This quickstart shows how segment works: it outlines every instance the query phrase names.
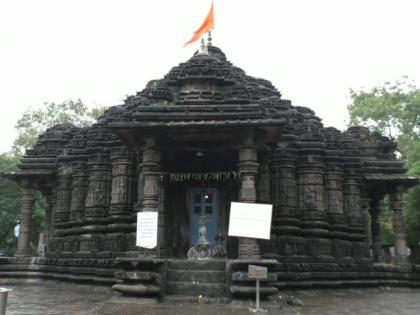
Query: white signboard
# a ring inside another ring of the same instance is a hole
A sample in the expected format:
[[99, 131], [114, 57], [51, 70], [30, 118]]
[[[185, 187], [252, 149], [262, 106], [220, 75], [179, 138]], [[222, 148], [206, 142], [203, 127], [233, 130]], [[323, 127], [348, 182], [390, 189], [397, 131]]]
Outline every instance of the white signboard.
[[272, 205], [266, 204], [232, 202], [230, 212], [229, 228], [228, 235], [242, 237], [264, 239], [270, 239], [270, 235], [272, 214]]
[[151, 249], [155, 248], [157, 245], [157, 240], [158, 218], [158, 212], [137, 212], [137, 226], [136, 245], [144, 248]]

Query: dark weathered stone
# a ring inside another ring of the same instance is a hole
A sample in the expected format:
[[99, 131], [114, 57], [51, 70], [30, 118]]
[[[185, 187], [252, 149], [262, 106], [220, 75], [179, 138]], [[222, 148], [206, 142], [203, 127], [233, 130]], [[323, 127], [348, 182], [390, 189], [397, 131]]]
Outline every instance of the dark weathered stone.
[[123, 294], [138, 296], [143, 296], [158, 295], [160, 292], [161, 288], [157, 286], [153, 285], [141, 284], [130, 285], [120, 284], [116, 284], [112, 286], [112, 290], [119, 292]]
[[30, 239], [30, 233], [32, 217], [32, 209], [34, 201], [34, 192], [33, 188], [25, 186], [27, 187], [22, 187], [21, 208], [20, 233], [17, 246], [16, 253], [15, 255], [18, 257], [22, 257], [31, 256]]
[[[39, 190], [47, 199], [48, 205], [45, 224], [46, 260], [36, 260], [35, 268], [30, 260], [1, 260], [0, 274], [116, 283], [115, 290], [129, 295], [161, 297], [165, 294], [195, 294], [240, 297], [255, 293], [247, 277], [248, 263], [268, 267], [269, 279], [261, 284], [262, 294], [273, 294], [280, 287], [302, 287], [350, 284], [417, 283], [419, 270], [407, 263], [405, 233], [402, 218], [402, 194], [405, 189], [418, 183], [418, 179], [406, 176], [403, 162], [395, 157], [396, 144], [389, 139], [361, 127], [352, 127], [343, 133], [333, 128], [325, 128], [313, 111], [305, 107], [292, 106], [269, 81], [252, 77], [230, 63], [219, 48], [209, 45], [207, 54], [201, 53], [171, 69], [161, 80], [150, 81], [143, 91], [128, 97], [122, 105], [110, 107], [95, 125], [81, 129], [70, 125], [57, 125], [42, 134], [33, 149], [27, 151], [20, 164], [18, 172], [2, 175], [18, 182], [22, 189], [21, 233], [16, 256], [30, 256], [29, 237], [34, 191]], [[193, 225], [190, 221], [190, 188], [218, 190], [217, 219], [217, 252], [228, 260], [186, 261], [187, 250], [197, 244], [189, 244]], [[266, 241], [227, 237], [230, 201], [272, 203], [273, 207], [271, 239]], [[384, 260], [380, 242], [379, 205], [386, 194], [391, 195], [394, 217], [396, 254], [393, 266], [380, 264]], [[136, 243], [136, 216], [138, 211], [153, 211], [158, 213], [158, 246], [153, 249], [137, 248]], [[373, 258], [370, 253], [367, 224], [367, 214], [371, 216]]]
[[287, 302], [287, 304], [294, 306], [303, 306], [303, 302], [300, 299], [292, 297], [293, 298], [288, 298], [286, 302]]
[[[240, 296], [247, 296], [247, 297], [251, 296], [255, 296], [256, 292], [256, 288], [254, 284], [254, 286], [248, 285], [250, 286], [233, 286], [229, 289], [233, 295]], [[260, 287], [260, 295], [263, 296], [267, 296], [272, 295], [278, 293], [278, 289], [274, 287], [268, 286], [266, 287]]]
[[181, 282], [177, 281], [177, 282], [168, 281], [166, 285], [167, 294], [174, 294], [193, 295], [197, 296], [201, 295], [203, 296], [218, 297], [223, 297], [227, 295], [226, 284], [222, 283], [211, 283], [192, 281], [194, 282]]
[[[236, 272], [232, 273], [232, 280], [235, 281], [256, 281], [253, 279], [249, 279], [248, 274], [249, 273], [241, 272]], [[277, 273], [269, 273], [266, 279], [262, 279], [259, 281], [268, 281], [273, 282], [277, 280]]]

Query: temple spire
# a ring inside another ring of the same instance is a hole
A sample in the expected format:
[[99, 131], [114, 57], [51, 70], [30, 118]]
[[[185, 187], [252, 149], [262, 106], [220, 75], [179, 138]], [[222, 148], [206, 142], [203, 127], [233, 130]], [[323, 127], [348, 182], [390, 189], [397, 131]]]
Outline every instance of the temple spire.
[[207, 42], [207, 46], [211, 46], [212, 44], [212, 38], [211, 31], [209, 31], [208, 34]]
[[202, 38], [200, 46], [200, 50], [198, 54], [201, 55], [208, 55], [208, 49], [206, 44], [205, 43], [203, 38]]

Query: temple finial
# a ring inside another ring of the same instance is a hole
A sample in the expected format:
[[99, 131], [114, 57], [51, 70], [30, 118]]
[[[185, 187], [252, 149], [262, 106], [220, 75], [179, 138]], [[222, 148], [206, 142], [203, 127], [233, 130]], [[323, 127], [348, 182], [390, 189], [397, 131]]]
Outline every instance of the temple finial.
[[208, 39], [207, 46], [211, 46], [212, 44], [212, 40], [211, 31], [209, 31], [208, 33], [208, 37], [207, 41]]
[[208, 55], [208, 51], [207, 46], [205, 43], [203, 38], [202, 37], [200, 48], [200, 52], [197, 54], [202, 55]]

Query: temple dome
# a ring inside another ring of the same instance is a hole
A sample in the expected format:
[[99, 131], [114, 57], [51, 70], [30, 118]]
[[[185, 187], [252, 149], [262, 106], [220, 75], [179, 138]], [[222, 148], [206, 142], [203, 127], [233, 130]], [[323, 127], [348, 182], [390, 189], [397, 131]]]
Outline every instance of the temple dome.
[[[121, 124], [130, 122], [145, 125], [159, 125], [180, 124], [200, 122], [204, 124], [217, 123], [228, 123], [252, 124], [267, 123], [279, 125], [288, 121], [292, 126], [298, 116], [302, 117], [315, 116], [311, 110], [298, 110], [292, 106], [290, 101], [281, 98], [281, 93], [267, 80], [250, 76], [242, 69], [233, 65], [220, 48], [208, 44], [206, 52], [197, 52], [188, 60], [172, 68], [162, 79], [150, 81], [143, 90], [127, 98], [123, 105], [112, 107], [105, 114], [105, 122], [113, 124]], [[319, 117], [313, 119], [319, 121]]]
[[249, 76], [241, 69], [233, 65], [227, 60], [225, 55], [221, 49], [215, 46], [208, 45], [208, 54], [202, 54], [197, 52], [186, 62], [174, 67], [160, 80], [154, 80], [149, 83], [144, 90], [133, 96], [128, 97], [124, 104], [133, 105], [156, 105], [163, 102], [169, 105], [226, 104], [239, 103], [243, 104], [259, 100], [266, 97], [281, 96], [280, 92], [267, 80], [260, 79]]

